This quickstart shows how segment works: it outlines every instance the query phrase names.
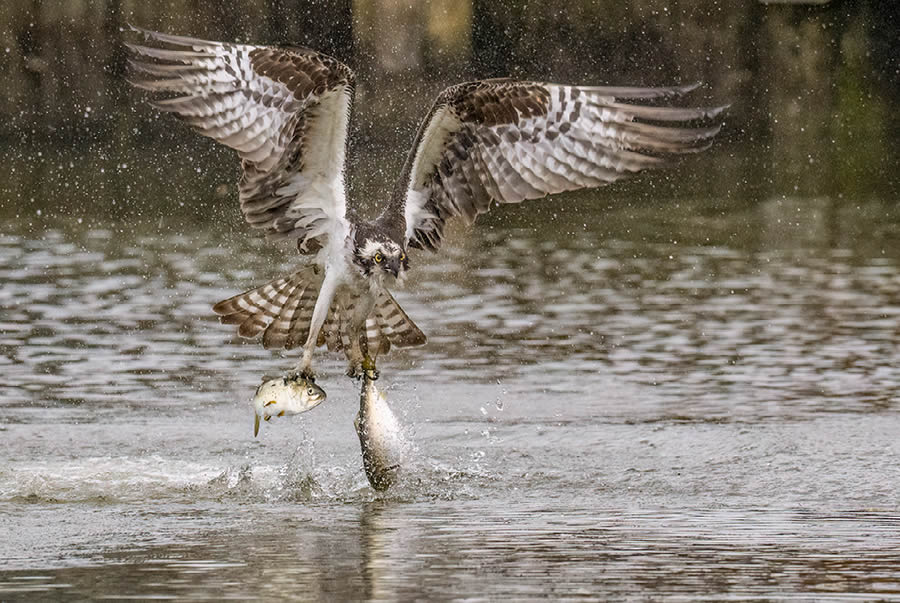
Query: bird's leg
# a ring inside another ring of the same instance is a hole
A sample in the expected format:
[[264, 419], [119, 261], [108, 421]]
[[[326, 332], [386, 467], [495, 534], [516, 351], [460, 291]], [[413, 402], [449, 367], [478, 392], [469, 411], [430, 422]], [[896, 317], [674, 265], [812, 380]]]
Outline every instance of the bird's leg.
[[336, 278], [330, 278], [331, 274], [326, 274], [318, 295], [311, 319], [308, 336], [303, 347], [303, 353], [297, 368], [297, 372], [300, 377], [315, 381], [315, 375], [311, 368], [313, 350], [315, 349], [320, 331], [326, 319], [335, 291], [337, 283]]
[[347, 373], [351, 378], [360, 379], [365, 375], [374, 381], [379, 377], [377, 372], [374, 358], [369, 354], [368, 343], [366, 336], [352, 336], [351, 352], [347, 355], [350, 363]]
[[311, 370], [312, 350], [308, 341], [304, 348], [304, 350], [301, 359], [297, 366], [296, 373], [299, 377], [305, 379], [315, 382], [315, 373]]
[[350, 348], [347, 352], [348, 366], [346, 373], [348, 377], [358, 379], [362, 377], [362, 372], [361, 367], [364, 356], [362, 348], [361, 338], [358, 333], [350, 335]]
[[[370, 353], [368, 345], [368, 340], [366, 336], [360, 337], [360, 345], [362, 358], [361, 365], [362, 370], [373, 381], [378, 378], [378, 373], [375, 366], [375, 359]], [[376, 355], [378, 351], [376, 348]]]
[[374, 359], [367, 353], [364, 356], [362, 363], [362, 368], [368, 378], [373, 381], [377, 380], [379, 376], [379, 372], [376, 368], [376, 364]]

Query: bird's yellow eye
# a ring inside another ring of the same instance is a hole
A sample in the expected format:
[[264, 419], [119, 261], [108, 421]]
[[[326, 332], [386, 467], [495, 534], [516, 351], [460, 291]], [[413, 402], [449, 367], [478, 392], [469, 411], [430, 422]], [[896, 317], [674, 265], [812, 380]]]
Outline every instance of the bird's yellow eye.
[[381, 253], [377, 253], [374, 255], [374, 259], [376, 263], [381, 263], [383, 259], [383, 257]]

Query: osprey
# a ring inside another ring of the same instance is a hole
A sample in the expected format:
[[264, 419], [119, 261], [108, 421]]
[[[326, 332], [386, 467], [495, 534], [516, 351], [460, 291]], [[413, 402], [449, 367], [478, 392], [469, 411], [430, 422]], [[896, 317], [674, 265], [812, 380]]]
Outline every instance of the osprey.
[[446, 222], [455, 216], [470, 224], [494, 204], [515, 203], [560, 192], [604, 185], [645, 169], [663, 166], [667, 155], [705, 150], [721, 126], [687, 127], [680, 122], [712, 118], [725, 109], [664, 107], [621, 102], [672, 97], [691, 91], [696, 85], [654, 88], [573, 86], [501, 78], [452, 85], [439, 95], [421, 124], [395, 189], [375, 221], [363, 221], [347, 203], [344, 180], [347, 134], [354, 92], [354, 72], [334, 58], [306, 48], [228, 44], [135, 29], [149, 38], [150, 46], [130, 44], [136, 87], [178, 95], [154, 101], [154, 107], [174, 114], [201, 133], [237, 151], [243, 170], [239, 183], [240, 206], [246, 221], [272, 239], [293, 241], [305, 260], [298, 271], [220, 302], [213, 307], [223, 323], [238, 325], [239, 334], [248, 338], [261, 334], [265, 348], [304, 348], [297, 371], [312, 378], [312, 352], [318, 345], [345, 352], [351, 376], [374, 368], [375, 358], [390, 348], [423, 345], [427, 339], [390, 294], [389, 287], [405, 278], [411, 248], [435, 251], [440, 247]]

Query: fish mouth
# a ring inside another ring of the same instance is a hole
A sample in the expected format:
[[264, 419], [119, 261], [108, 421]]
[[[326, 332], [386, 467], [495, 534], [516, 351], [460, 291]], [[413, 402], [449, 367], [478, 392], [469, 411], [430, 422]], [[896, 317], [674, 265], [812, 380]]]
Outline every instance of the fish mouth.
[[309, 402], [314, 406], [317, 405], [326, 400], [327, 396], [325, 391], [315, 386], [308, 388], [314, 392], [308, 395]]

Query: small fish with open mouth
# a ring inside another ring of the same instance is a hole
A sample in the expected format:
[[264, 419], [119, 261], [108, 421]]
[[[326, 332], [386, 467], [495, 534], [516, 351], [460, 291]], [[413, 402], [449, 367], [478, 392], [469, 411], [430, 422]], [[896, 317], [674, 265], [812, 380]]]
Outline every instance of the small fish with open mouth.
[[303, 413], [317, 406], [326, 399], [326, 392], [312, 381], [297, 374], [288, 375], [272, 378], [264, 378], [264, 382], [258, 387], [252, 401], [255, 410], [254, 427], [254, 438], [258, 435], [261, 418], [268, 422], [273, 416], [278, 417]]

